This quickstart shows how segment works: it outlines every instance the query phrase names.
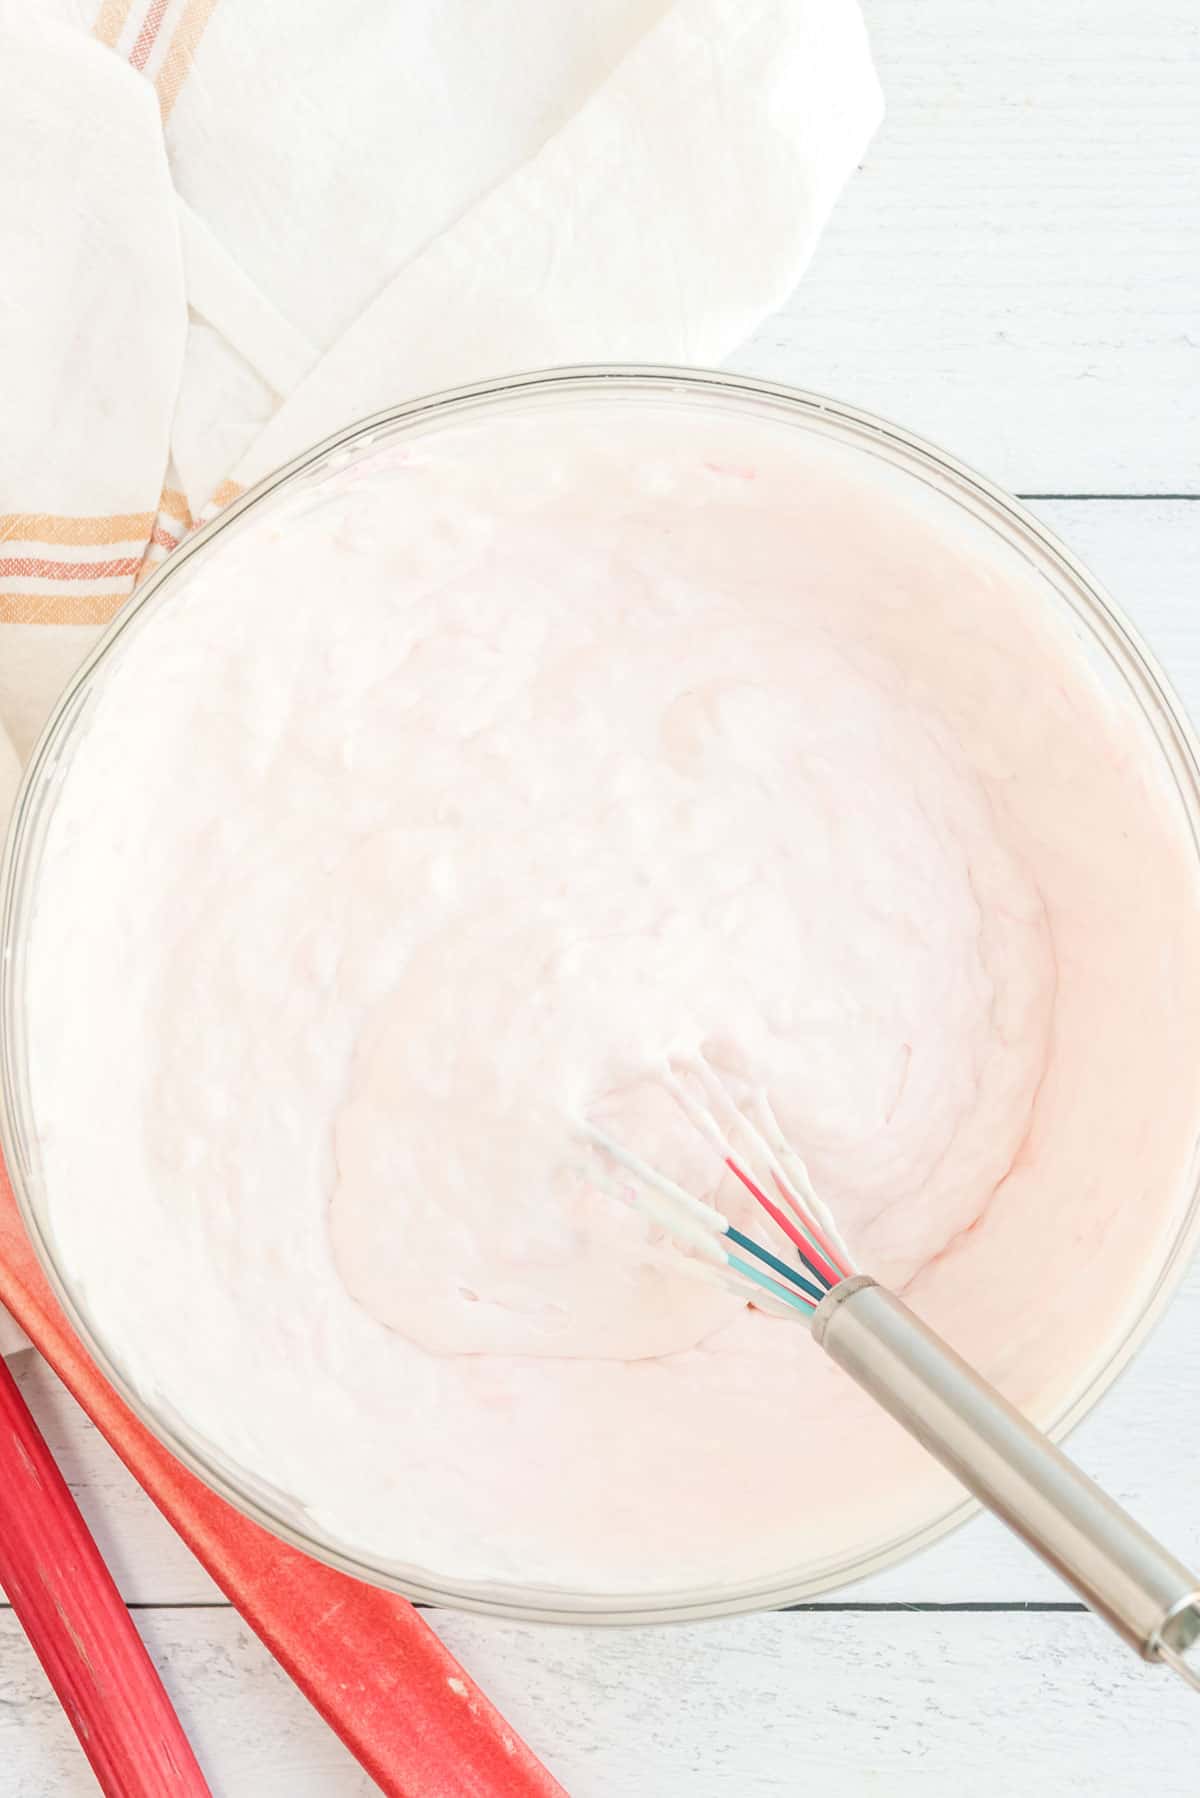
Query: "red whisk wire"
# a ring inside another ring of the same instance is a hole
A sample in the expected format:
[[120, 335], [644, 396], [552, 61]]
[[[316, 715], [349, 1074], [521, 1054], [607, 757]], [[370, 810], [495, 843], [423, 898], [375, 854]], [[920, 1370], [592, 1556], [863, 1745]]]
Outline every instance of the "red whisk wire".
[[788, 1201], [794, 1205], [813, 1241], [809, 1239], [765, 1193], [732, 1156], [726, 1156], [726, 1165], [800, 1251], [802, 1255], [830, 1286], [838, 1284], [845, 1276], [823, 1235], [793, 1194], [782, 1188], [777, 1174], [776, 1180]]
[[854, 1270], [852, 1263], [848, 1265], [848, 1258], [845, 1251], [834, 1248], [827, 1234], [787, 1181], [777, 1172], [773, 1170], [773, 1178], [783, 1197], [794, 1208], [821, 1248], [838, 1271], [838, 1279], [848, 1278]]

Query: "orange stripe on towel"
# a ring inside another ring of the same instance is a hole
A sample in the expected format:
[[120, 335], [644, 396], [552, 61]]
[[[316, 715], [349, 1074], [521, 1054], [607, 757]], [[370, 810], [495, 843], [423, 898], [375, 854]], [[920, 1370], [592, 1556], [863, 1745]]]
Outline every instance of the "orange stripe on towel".
[[43, 595], [0, 592], [0, 624], [30, 624], [92, 626], [107, 624], [131, 596], [127, 592], [111, 592], [100, 594], [63, 594]]
[[56, 561], [38, 557], [0, 557], [0, 577], [33, 578], [72, 581], [129, 577], [136, 573], [141, 563], [141, 557], [122, 557], [100, 562], [79, 563]]
[[97, 39], [109, 47], [115, 48], [131, 7], [131, 0], [103, 0], [92, 31]]
[[216, 4], [216, 0], [189, 0], [169, 45], [156, 81], [163, 124], [168, 119], [191, 66], [195, 52]]
[[159, 505], [159, 511], [181, 521], [186, 528], [190, 528], [193, 521], [186, 495], [181, 491], [176, 489], [164, 488]]
[[154, 526], [155, 515], [151, 513], [79, 516], [26, 513], [0, 515], [0, 543], [7, 541], [30, 542], [79, 547], [145, 540]]

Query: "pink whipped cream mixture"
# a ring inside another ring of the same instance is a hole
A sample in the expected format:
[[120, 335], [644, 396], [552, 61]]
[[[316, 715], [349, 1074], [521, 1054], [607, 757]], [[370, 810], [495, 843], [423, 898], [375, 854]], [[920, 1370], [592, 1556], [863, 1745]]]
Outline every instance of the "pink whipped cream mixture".
[[270, 1502], [356, 1555], [444, 1579], [557, 1587], [603, 1595], [763, 1583], [855, 1556], [944, 1511], [954, 1489], [815, 1349], [805, 1330], [696, 1279], [671, 1246], [599, 1178], [578, 1124], [589, 1116], [700, 1195], [716, 1195], [720, 1170], [655, 1073], [698, 1058], [764, 1091], [861, 1265], [890, 1283], [1015, 1400], [1045, 1421], [1084, 1386], [1137, 1312], [1186, 1205], [1200, 1109], [1200, 914], [1194, 852], [1147, 726], [1029, 563], [913, 477], [770, 420], [628, 397], [461, 421], [370, 449], [256, 509], [181, 568], [107, 661], [48, 829], [28, 969], [33, 1095], [51, 1221], [63, 1261], [102, 1340], [139, 1390]]

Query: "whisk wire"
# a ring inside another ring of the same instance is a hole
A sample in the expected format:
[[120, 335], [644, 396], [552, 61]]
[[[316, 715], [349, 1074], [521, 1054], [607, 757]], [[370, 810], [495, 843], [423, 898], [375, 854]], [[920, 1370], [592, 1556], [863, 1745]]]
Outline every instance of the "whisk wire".
[[[714, 1206], [695, 1197], [592, 1122], [581, 1124], [580, 1133], [633, 1181], [632, 1187], [615, 1189], [678, 1244], [705, 1262], [711, 1279], [713, 1263], [726, 1272], [728, 1284], [747, 1298], [746, 1284], [809, 1318], [830, 1290], [848, 1276], [849, 1256], [839, 1256], [784, 1170], [781, 1153], [788, 1149], [769, 1107], [765, 1108], [776, 1147], [740, 1111], [712, 1068], [702, 1062], [689, 1068], [711, 1099], [723, 1104], [739, 1125], [753, 1153], [764, 1162], [789, 1211], [775, 1202], [746, 1166], [711, 1108], [698, 1101], [668, 1063], [662, 1076], [682, 1111], [794, 1248], [801, 1266], [794, 1266], [737, 1227]], [[605, 1177], [601, 1183], [611, 1192], [615, 1184]], [[733, 1254], [722, 1242], [741, 1252]]]
[[814, 1304], [819, 1303], [829, 1288], [816, 1286], [795, 1269], [790, 1267], [766, 1248], [730, 1224], [726, 1232], [728, 1238], [740, 1247], [756, 1255], [765, 1264], [813, 1300]]
[[782, 1231], [795, 1246], [802, 1261], [822, 1284], [821, 1296], [842, 1277], [807, 1240], [800, 1230], [748, 1175], [732, 1157], [726, 1157], [726, 1164]]
[[[676, 1244], [748, 1281], [787, 1307], [810, 1313], [824, 1294], [760, 1244], [734, 1228], [721, 1212], [690, 1194], [595, 1125], [583, 1125], [581, 1133], [636, 1182], [623, 1195], [610, 1178], [601, 1175], [600, 1183], [618, 1196], [631, 1197], [636, 1209], [669, 1235]], [[745, 1252], [735, 1257], [719, 1245], [722, 1237], [734, 1243]], [[782, 1281], [764, 1270], [769, 1267]]]
[[[691, 1122], [716, 1149], [729, 1168], [803, 1253], [811, 1247], [823, 1260], [824, 1270], [809, 1265], [822, 1281], [835, 1283], [849, 1273], [852, 1263], [841, 1242], [836, 1251], [830, 1238], [835, 1235], [831, 1223], [823, 1229], [816, 1215], [823, 1211], [803, 1162], [788, 1143], [763, 1091], [756, 1091], [752, 1097], [773, 1142], [736, 1101], [710, 1063], [702, 1055], [687, 1064], [687, 1070], [708, 1094], [709, 1106], [700, 1104], [669, 1062], [664, 1065], [663, 1082]], [[752, 1156], [765, 1163], [774, 1182], [807, 1240], [798, 1238], [758, 1185], [750, 1179], [728, 1132], [719, 1122], [713, 1105], [722, 1107], [735, 1127], [746, 1139]]]

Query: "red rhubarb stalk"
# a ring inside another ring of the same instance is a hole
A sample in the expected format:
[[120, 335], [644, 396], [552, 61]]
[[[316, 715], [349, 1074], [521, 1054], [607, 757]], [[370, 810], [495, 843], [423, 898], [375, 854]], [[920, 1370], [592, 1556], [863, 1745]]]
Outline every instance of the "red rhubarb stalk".
[[0, 1582], [76, 1733], [107, 1798], [209, 1798], [209, 1789], [156, 1671], [98, 1549], [4, 1361], [0, 1357]]

